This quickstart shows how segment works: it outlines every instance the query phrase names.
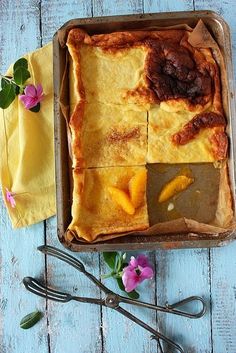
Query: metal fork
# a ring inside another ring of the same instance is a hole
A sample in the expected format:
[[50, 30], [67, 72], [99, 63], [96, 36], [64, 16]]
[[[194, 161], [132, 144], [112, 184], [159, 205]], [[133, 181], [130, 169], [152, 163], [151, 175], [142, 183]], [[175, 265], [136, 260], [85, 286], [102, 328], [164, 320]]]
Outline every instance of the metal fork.
[[[164, 353], [160, 340], [164, 341], [166, 343], [176, 351], [183, 353], [185, 353], [181, 346], [152, 328], [144, 322], [133, 315], [118, 305], [121, 303], [126, 303], [143, 307], [154, 310], [192, 318], [199, 318], [204, 315], [206, 308], [205, 302], [201, 297], [193, 296], [180, 301], [171, 305], [167, 303], [165, 307], [155, 305], [124, 297], [117, 294], [112, 291], [104, 285], [95, 277], [91, 273], [87, 272], [82, 262], [63, 251], [50, 246], [41, 246], [37, 249], [46, 254], [53, 256], [69, 264], [84, 274], [105, 293], [105, 297], [102, 299], [73, 296], [71, 294], [65, 293], [45, 286], [32, 277], [25, 277], [23, 280], [26, 289], [35, 294], [48, 299], [64, 303], [74, 300], [84, 303], [90, 303], [105, 306], [114, 309], [140, 326], [147, 330], [152, 334], [151, 338], [156, 340], [161, 353]], [[194, 301], [201, 302], [202, 309], [196, 313], [178, 310], [177, 308], [185, 304]]]

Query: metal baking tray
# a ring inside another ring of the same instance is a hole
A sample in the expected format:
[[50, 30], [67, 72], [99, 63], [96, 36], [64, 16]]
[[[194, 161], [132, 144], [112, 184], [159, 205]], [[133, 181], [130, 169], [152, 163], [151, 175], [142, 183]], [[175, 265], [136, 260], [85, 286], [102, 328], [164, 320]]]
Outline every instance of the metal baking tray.
[[228, 93], [226, 115], [228, 119], [228, 126], [227, 131], [230, 141], [230, 148], [228, 164], [234, 209], [236, 203], [235, 198], [234, 155], [235, 145], [233, 144], [235, 133], [234, 128], [235, 124], [234, 120], [236, 115], [235, 109], [236, 105], [234, 89], [230, 31], [229, 27], [222, 17], [212, 11], [198, 11], [194, 12], [173, 12], [120, 16], [79, 19], [72, 20], [64, 24], [55, 34], [53, 40], [54, 93], [55, 145], [56, 183], [57, 213], [57, 232], [60, 242], [71, 250], [80, 252], [89, 251], [135, 250], [152, 250], [160, 248], [164, 249], [193, 248], [222, 246], [234, 239], [236, 234], [227, 232], [219, 236], [215, 235], [188, 233], [176, 234], [166, 234], [155, 236], [127, 236], [113, 239], [108, 241], [96, 243], [85, 243], [74, 240], [69, 243], [65, 241], [64, 234], [71, 220], [71, 199], [70, 172], [71, 168], [68, 150], [67, 131], [66, 121], [62, 114], [61, 108], [59, 102], [60, 93], [66, 59], [67, 49], [62, 43], [61, 32], [65, 33], [72, 28], [77, 27], [83, 28], [90, 34], [107, 33], [120, 30], [128, 30], [156, 26], [165, 27], [185, 23], [193, 27], [197, 24], [198, 20], [202, 19], [218, 44], [224, 59], [227, 73]]

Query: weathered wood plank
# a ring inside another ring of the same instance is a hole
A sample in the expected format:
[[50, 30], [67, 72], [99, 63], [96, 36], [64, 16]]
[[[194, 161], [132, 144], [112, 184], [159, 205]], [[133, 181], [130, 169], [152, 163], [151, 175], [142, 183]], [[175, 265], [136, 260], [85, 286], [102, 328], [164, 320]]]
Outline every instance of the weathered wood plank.
[[[36, 250], [38, 242], [42, 242], [44, 237], [42, 224], [16, 231], [12, 231], [4, 205], [0, 209], [0, 231], [1, 235], [0, 240], [0, 268], [0, 326], [0, 353], [25, 353], [26, 348], [28, 353], [34, 353], [37, 346], [41, 353], [48, 353], [47, 330], [47, 322], [45, 312], [45, 300], [33, 295], [25, 290], [22, 281], [24, 276], [32, 275], [39, 277], [44, 277], [44, 259], [36, 254]], [[35, 310], [39, 310], [44, 313], [44, 318], [34, 327], [29, 331], [22, 330], [19, 326], [20, 320], [27, 314]]]
[[190, 0], [182, 0], [178, 1], [168, 0], [164, 1], [148, 0], [144, 0], [144, 11], [145, 13], [160, 12], [166, 12], [181, 11], [185, 11], [189, 10], [189, 11], [193, 10], [193, 2]]
[[[22, 317], [32, 311], [38, 309], [45, 313], [45, 300], [32, 295], [25, 290], [22, 281], [24, 276], [29, 275], [44, 276], [44, 259], [36, 255], [36, 246], [44, 241], [44, 227], [43, 223], [31, 227], [16, 231], [12, 230], [5, 207], [1, 197], [0, 204], [0, 258], [1, 262], [0, 273], [0, 309], [1, 313], [0, 326], [0, 349], [1, 353], [17, 353], [34, 352], [36, 347], [43, 353], [48, 352], [47, 329], [46, 316], [33, 328], [29, 331], [25, 331], [19, 328], [19, 323]], [[0, 71], [4, 72], [10, 64], [26, 52], [33, 50], [40, 46], [40, 28], [39, 24], [40, 12], [38, 7], [34, 1], [27, 0], [23, 2], [18, 2], [11, 0], [4, 0], [0, 2], [0, 11], [1, 15], [0, 28], [1, 43], [0, 50]]]
[[107, 0], [93, 0], [93, 12], [95, 17], [98, 16], [103, 16], [129, 14], [142, 13], [143, 11], [143, 1], [141, 0], [131, 0], [125, 1], [117, 0], [113, 1]]
[[45, 44], [52, 40], [54, 34], [63, 24], [69, 20], [77, 18], [92, 17], [92, 0], [74, 0], [70, 1], [62, 0], [54, 0], [49, 2], [46, 0], [41, 0], [41, 16], [42, 20], [41, 24], [42, 32], [42, 43]]
[[[235, 260], [236, 242], [233, 243], [223, 248], [215, 249], [211, 249], [210, 253], [211, 263], [211, 288], [212, 304], [213, 308], [212, 313], [212, 330], [213, 352], [216, 353], [232, 353], [236, 352], [236, 327], [235, 323], [236, 319], [236, 289]], [[221, 15], [226, 20], [230, 27], [232, 37], [233, 51], [233, 55], [234, 69], [236, 66], [236, 29], [235, 25], [236, 11], [235, 3], [233, 0], [215, 1], [213, 2], [209, 0], [195, 0], [195, 10], [206, 9], [210, 9], [215, 11]], [[236, 74], [235, 69], [233, 74]]]
[[236, 263], [236, 259], [235, 255], [236, 251], [236, 241], [223, 248], [211, 249], [211, 272], [212, 294], [212, 304], [213, 308], [212, 315], [212, 330], [213, 352], [216, 353], [232, 353], [236, 352], [236, 324], [235, 326], [236, 318], [236, 277], [235, 273]]
[[[102, 351], [102, 343], [100, 327], [101, 323], [101, 316], [100, 307], [95, 305], [72, 302], [64, 304], [48, 301], [47, 305], [49, 324], [50, 346], [50, 353], [97, 353]], [[81, 296], [85, 296], [99, 298], [100, 294], [97, 287], [87, 280], [88, 279], [73, 268], [57, 259], [47, 256], [47, 280], [49, 285], [71, 294]], [[85, 264], [88, 271], [92, 273], [99, 278], [99, 259], [98, 254], [71, 254], [77, 257]], [[47, 222], [46, 235], [47, 233], [47, 244], [63, 249], [57, 238], [56, 231], [56, 219], [54, 218]]]
[[[50, 343], [50, 353], [87, 353], [102, 352], [102, 342], [100, 326], [101, 324], [101, 314], [99, 306], [86, 304], [80, 304], [75, 302], [71, 302], [65, 305], [49, 301], [47, 305], [48, 312]], [[67, 21], [74, 18], [87, 17], [92, 17], [92, 9], [90, 1], [73, 1], [69, 2], [63, 1], [52, 1], [49, 5], [48, 1], [42, 1], [42, 44], [47, 43], [52, 37], [56, 30], [60, 27]], [[49, 284], [66, 291], [75, 295], [99, 298], [100, 294], [98, 289], [76, 270], [54, 258], [47, 257], [47, 279]], [[99, 258], [98, 254], [74, 254], [84, 262], [90, 272], [99, 278]], [[47, 221], [46, 225], [47, 244], [62, 248], [57, 238], [56, 229], [56, 219], [53, 218]]]
[[[209, 250], [198, 250], [158, 251], [156, 252], [157, 274], [157, 297], [158, 303], [162, 305], [168, 301], [170, 304], [176, 302], [189, 296], [196, 295], [202, 296], [209, 304], [210, 294], [209, 267], [208, 254]], [[203, 318], [195, 320], [181, 317], [164, 314], [159, 314], [159, 326], [161, 331], [167, 336], [177, 341], [189, 353], [211, 353], [211, 328], [210, 311], [208, 307], [208, 312]], [[195, 308], [192, 304], [190, 307]]]
[[17, 59], [26, 52], [33, 50], [40, 46], [40, 23], [39, 19], [40, 13], [39, 7], [35, 6], [35, 2], [31, 0], [24, 1], [24, 4], [13, 0], [1, 0], [0, 5], [1, 20], [0, 23], [0, 40], [1, 44], [0, 49], [0, 62], [1, 72], [4, 72], [8, 68], [9, 64]]

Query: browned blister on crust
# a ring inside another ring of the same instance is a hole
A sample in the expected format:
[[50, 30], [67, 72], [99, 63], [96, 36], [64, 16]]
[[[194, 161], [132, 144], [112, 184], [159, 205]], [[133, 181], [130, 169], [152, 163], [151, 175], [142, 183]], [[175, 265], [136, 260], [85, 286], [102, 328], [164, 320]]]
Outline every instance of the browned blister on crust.
[[214, 128], [214, 133], [211, 138], [212, 150], [212, 154], [215, 156], [216, 160], [221, 160], [226, 158], [227, 154], [228, 144], [228, 140], [224, 130], [226, 123], [224, 116], [220, 114], [212, 112], [205, 112], [196, 115], [195, 117], [186, 124], [185, 124], [181, 130], [173, 135], [172, 138], [173, 143], [177, 145], [184, 145], [193, 139], [199, 134], [202, 129], [210, 128]]

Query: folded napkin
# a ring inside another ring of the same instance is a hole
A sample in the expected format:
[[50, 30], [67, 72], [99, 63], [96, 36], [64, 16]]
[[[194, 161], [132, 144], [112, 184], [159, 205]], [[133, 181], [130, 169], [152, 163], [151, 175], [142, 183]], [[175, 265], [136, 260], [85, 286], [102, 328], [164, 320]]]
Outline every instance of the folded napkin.
[[[52, 53], [52, 43], [49, 44], [31, 53], [26, 54], [25, 57], [28, 61], [29, 69], [31, 76], [26, 84], [42, 84], [43, 90], [45, 96], [41, 103], [41, 107], [40, 112], [36, 113], [26, 110], [24, 106], [17, 96], [14, 101], [6, 110], [0, 109], [0, 180], [6, 206], [14, 228], [26, 226], [36, 223], [50, 217], [56, 213], [55, 200], [54, 157], [53, 116], [53, 86]], [[6, 198], [6, 188], [12, 193], [15, 200], [16, 206], [13, 208]], [[6, 74], [12, 75], [12, 65]]]

